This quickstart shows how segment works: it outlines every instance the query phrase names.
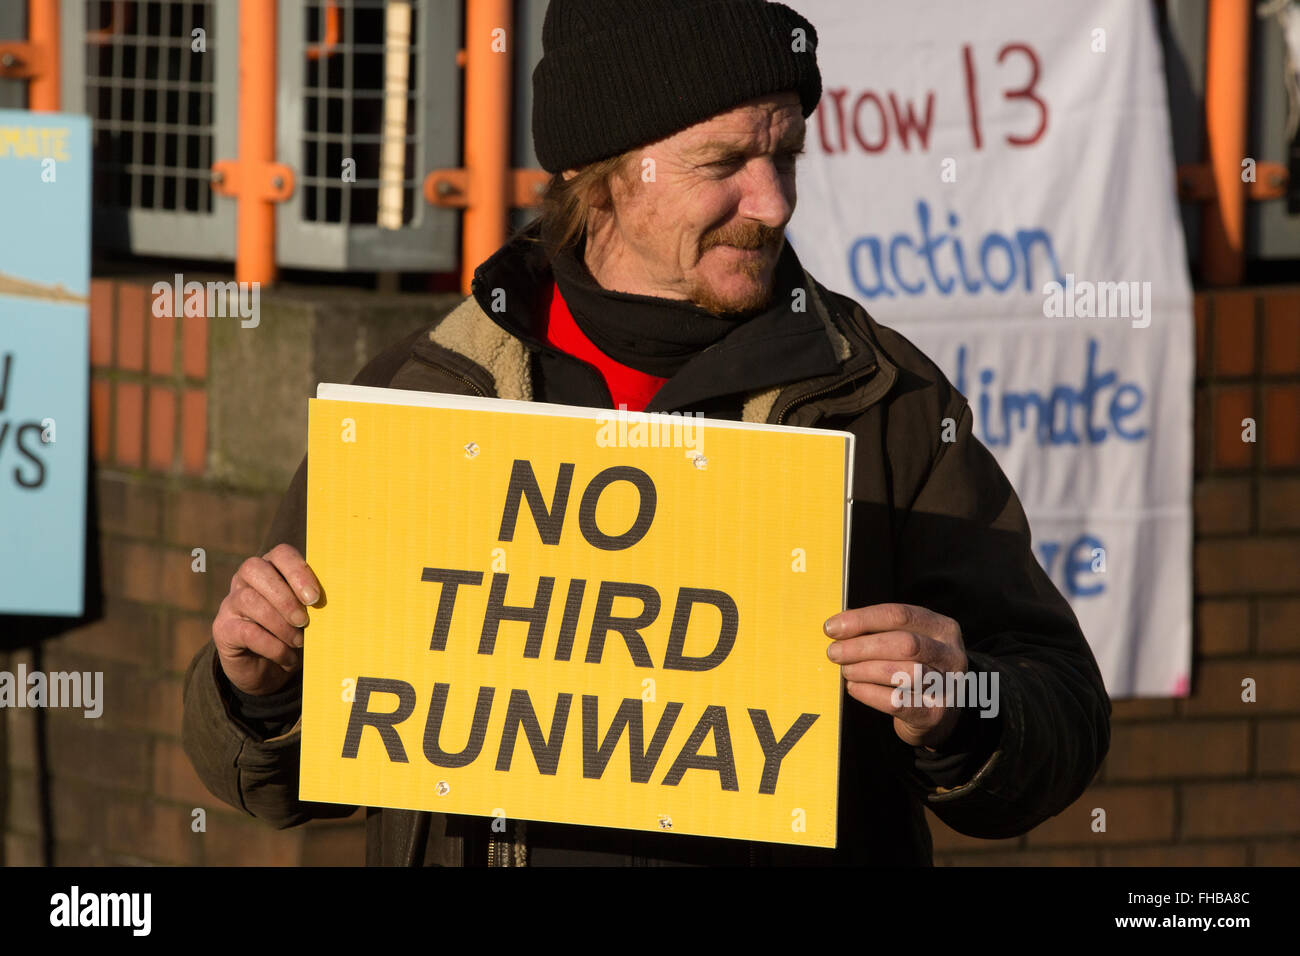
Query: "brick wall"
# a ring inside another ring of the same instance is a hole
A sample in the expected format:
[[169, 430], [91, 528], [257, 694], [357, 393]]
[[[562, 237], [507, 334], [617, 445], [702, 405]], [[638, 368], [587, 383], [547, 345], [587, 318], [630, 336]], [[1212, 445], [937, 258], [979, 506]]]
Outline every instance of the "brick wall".
[[[0, 724], [0, 751], [5, 752], [4, 863], [30, 864], [42, 861], [42, 801], [38, 781], [46, 779], [54, 863], [295, 864], [360, 863], [364, 842], [360, 817], [277, 832], [224, 806], [203, 789], [179, 746], [180, 675], [202, 643], [239, 561], [255, 551], [302, 446], [303, 423], [287, 413], [285, 431], [296, 438], [272, 441], [247, 435], [250, 410], [273, 402], [278, 385], [299, 399], [316, 380], [348, 381], [365, 358], [454, 302], [456, 297], [406, 299], [377, 319], [377, 297], [363, 297], [350, 313], [337, 294], [288, 302], [256, 341], [202, 319], [158, 319], [150, 313], [148, 283], [104, 280], [92, 288], [92, 483], [104, 606], [102, 619], [44, 642], [39, 652], [0, 656], [0, 669], [102, 670], [108, 707], [97, 721], [58, 711], [7, 710]], [[1116, 702], [1111, 751], [1098, 779], [1077, 804], [1024, 837], [994, 842], [967, 838], [930, 816], [938, 864], [1280, 865], [1300, 863], [1300, 287], [1203, 294], [1197, 297], [1195, 661], [1191, 698]], [[1257, 419], [1257, 443], [1241, 442], [1241, 419]], [[1239, 699], [1244, 676], [1258, 683], [1255, 704]], [[1107, 832], [1092, 832], [1092, 810], [1106, 809]], [[192, 571], [194, 547], [205, 548], [206, 573]], [[206, 811], [206, 832], [191, 828], [196, 807]], [[317, 355], [315, 362], [297, 362], [303, 350]]]

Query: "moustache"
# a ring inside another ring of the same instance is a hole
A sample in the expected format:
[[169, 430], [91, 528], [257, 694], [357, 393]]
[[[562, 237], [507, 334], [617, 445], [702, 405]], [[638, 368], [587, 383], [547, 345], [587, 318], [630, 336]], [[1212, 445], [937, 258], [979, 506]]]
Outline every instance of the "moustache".
[[716, 246], [729, 246], [749, 250], [753, 250], [778, 247], [782, 240], [784, 233], [782, 229], [771, 227], [761, 223], [746, 223], [722, 228], [705, 235], [701, 241], [701, 255]]

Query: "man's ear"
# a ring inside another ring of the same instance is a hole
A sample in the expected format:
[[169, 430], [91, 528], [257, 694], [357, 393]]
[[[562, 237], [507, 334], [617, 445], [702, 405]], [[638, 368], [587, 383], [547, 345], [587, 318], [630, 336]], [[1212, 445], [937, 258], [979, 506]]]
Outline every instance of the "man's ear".
[[571, 169], [563, 171], [562, 175], [564, 180], [568, 181], [575, 177], [578, 171], [575, 169]]

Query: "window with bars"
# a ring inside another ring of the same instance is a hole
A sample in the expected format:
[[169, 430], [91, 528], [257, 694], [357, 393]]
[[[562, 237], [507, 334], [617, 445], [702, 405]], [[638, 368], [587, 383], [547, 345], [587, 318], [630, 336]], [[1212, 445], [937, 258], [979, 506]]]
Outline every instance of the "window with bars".
[[[395, 4], [387, 0], [340, 0], [306, 3], [302, 11], [304, 44], [301, 125], [301, 164], [298, 181], [302, 196], [301, 215], [304, 222], [371, 226], [384, 223], [380, 208], [390, 208], [388, 225], [411, 225], [422, 193], [416, 165], [422, 109], [419, 81], [424, 50], [420, 0]], [[395, 17], [393, 7], [404, 7], [410, 23]], [[347, 161], [352, 161], [355, 180], [345, 179]]]
[[[85, 5], [85, 106], [92, 119], [94, 150], [94, 199], [96, 206], [121, 209], [208, 213], [213, 209], [210, 168], [214, 158], [214, 54], [218, 41], [210, 2], [146, 2], [142, 0], [88, 0]], [[194, 51], [194, 30], [202, 30], [202, 51]]]

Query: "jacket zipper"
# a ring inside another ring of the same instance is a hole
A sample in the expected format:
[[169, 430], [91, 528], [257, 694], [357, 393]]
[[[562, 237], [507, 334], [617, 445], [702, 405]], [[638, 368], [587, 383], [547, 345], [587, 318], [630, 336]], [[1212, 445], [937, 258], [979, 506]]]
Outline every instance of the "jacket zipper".
[[480, 387], [472, 380], [450, 369], [443, 365], [439, 364], [435, 367], [452, 377], [470, 386], [479, 397], [491, 397]]
[[805, 395], [797, 397], [784, 406], [776, 419], [775, 424], [782, 425], [791, 410], [800, 405], [806, 404], [812, 400], [842, 389], [861, 379], [878, 367], [874, 365], [847, 379]]

